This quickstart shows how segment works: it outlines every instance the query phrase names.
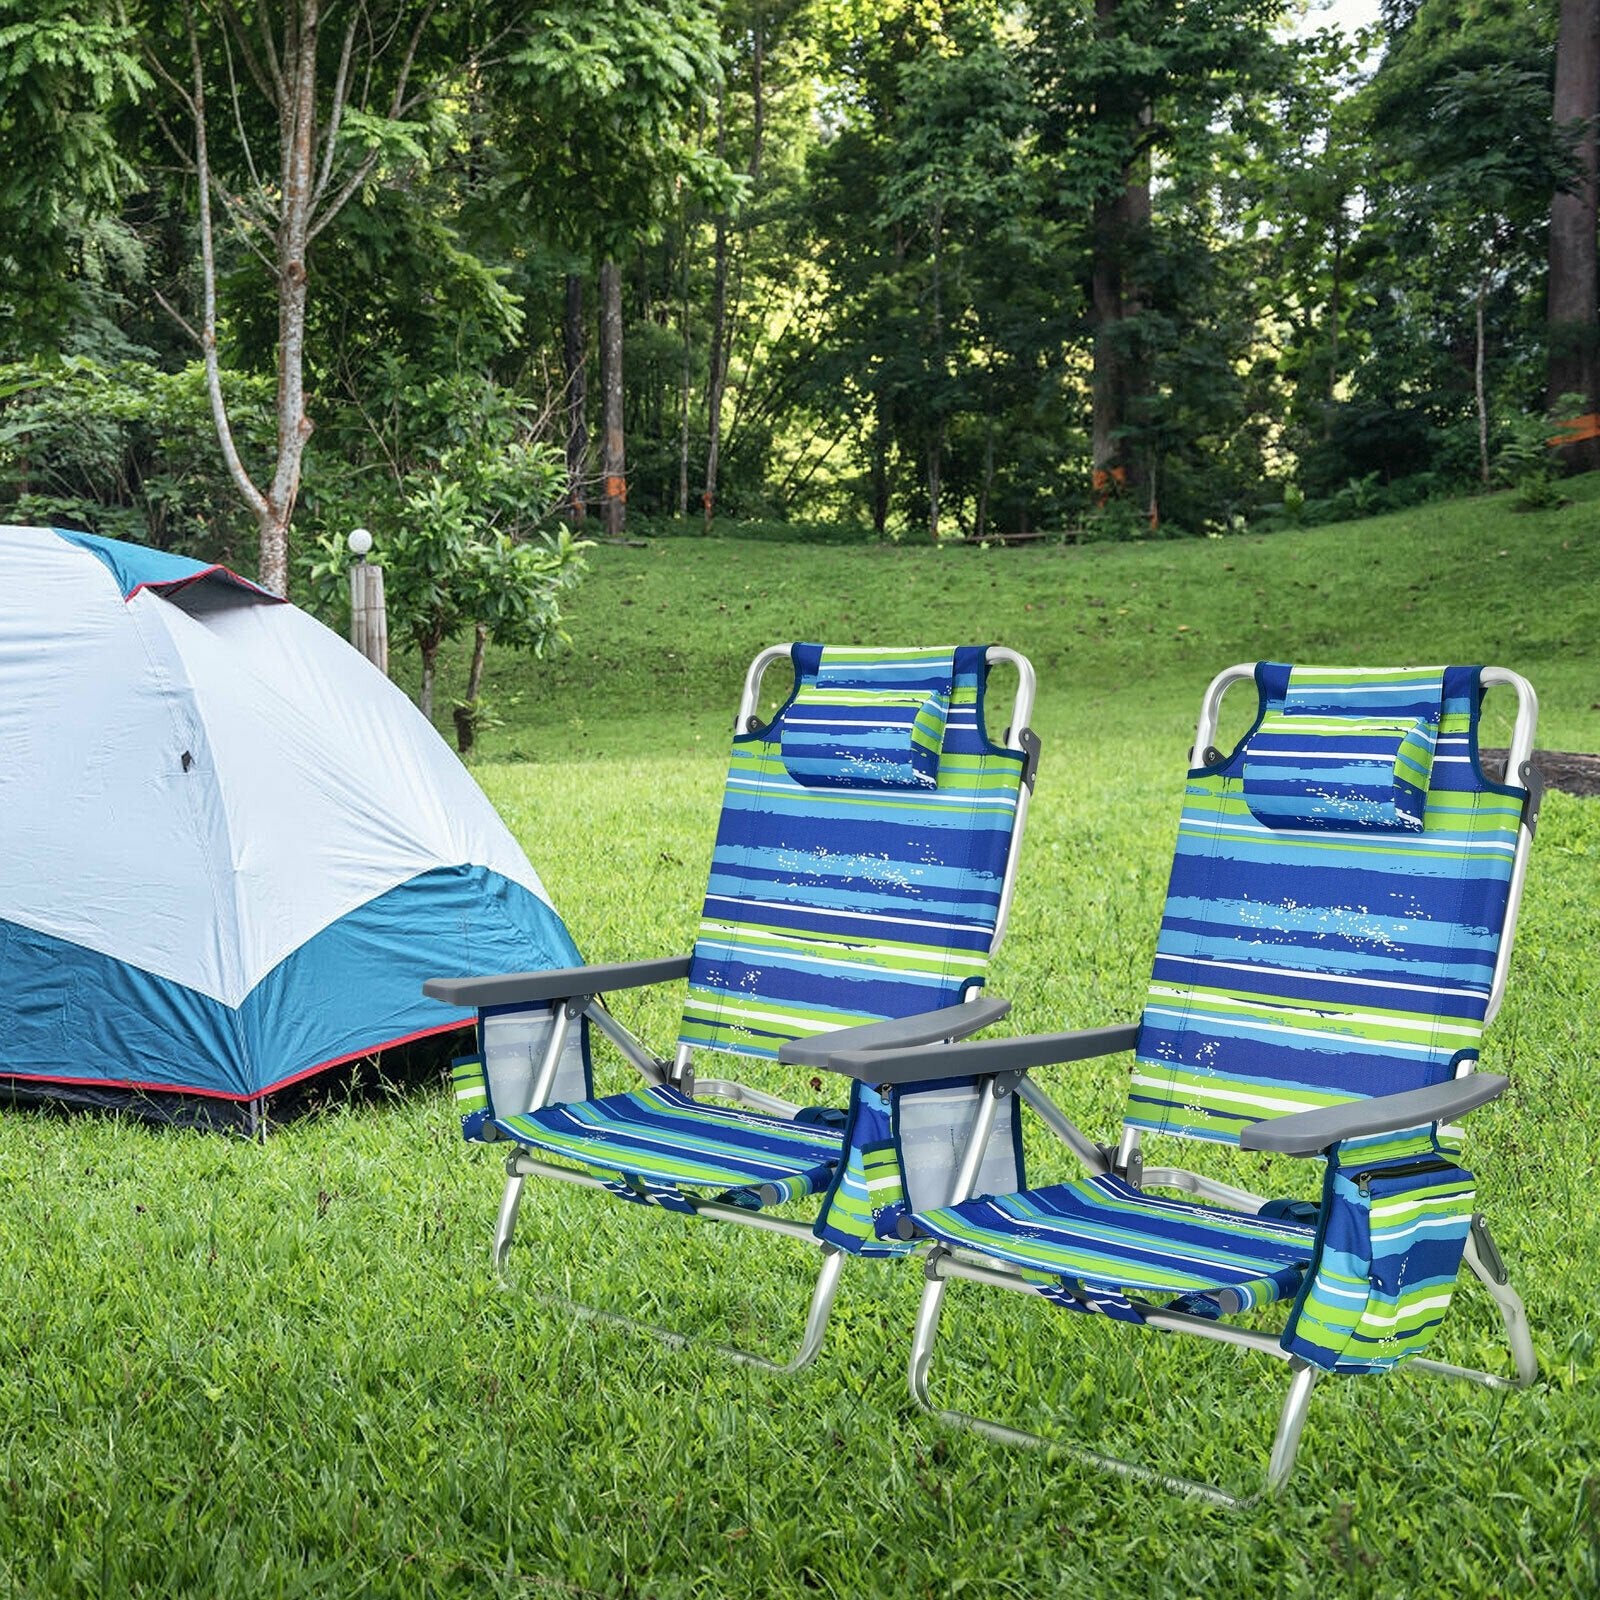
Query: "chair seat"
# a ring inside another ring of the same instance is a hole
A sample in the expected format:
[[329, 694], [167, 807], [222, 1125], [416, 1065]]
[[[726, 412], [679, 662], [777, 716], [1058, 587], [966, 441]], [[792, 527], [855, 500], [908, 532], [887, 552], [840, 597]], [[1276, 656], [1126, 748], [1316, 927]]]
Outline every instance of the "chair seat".
[[1315, 1228], [1226, 1210], [1218, 1207], [1136, 1190], [1117, 1176], [1103, 1175], [1029, 1191], [985, 1197], [915, 1215], [921, 1230], [953, 1246], [970, 1249], [1030, 1271], [1122, 1291], [1181, 1295], [1244, 1288], [1298, 1269], [1311, 1258]]
[[541, 1110], [495, 1119], [500, 1131], [521, 1144], [568, 1158], [588, 1167], [676, 1187], [723, 1189], [771, 1185], [782, 1199], [819, 1191], [830, 1181], [843, 1152], [841, 1131], [777, 1116], [692, 1099], [674, 1088], [658, 1086], [600, 1099], [546, 1107]]

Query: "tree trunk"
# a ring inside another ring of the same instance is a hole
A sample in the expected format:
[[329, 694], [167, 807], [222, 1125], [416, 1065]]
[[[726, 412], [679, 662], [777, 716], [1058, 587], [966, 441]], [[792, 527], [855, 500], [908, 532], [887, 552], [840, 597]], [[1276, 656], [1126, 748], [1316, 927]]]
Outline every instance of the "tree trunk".
[[583, 301], [583, 279], [580, 273], [567, 273], [565, 281], [565, 298], [563, 322], [563, 370], [567, 417], [566, 443], [567, 497], [567, 518], [574, 526], [581, 525], [586, 517], [585, 485], [587, 480], [589, 444], [587, 420], [587, 359]]
[[691, 245], [693, 234], [686, 216], [682, 244], [681, 289], [681, 332], [682, 350], [679, 405], [679, 441], [677, 511], [679, 518], [687, 515], [689, 500], [689, 455], [690, 403], [692, 379], [691, 308]]
[[872, 515], [874, 532], [881, 540], [886, 534], [889, 499], [888, 449], [890, 432], [886, 401], [880, 391], [875, 397], [873, 434], [871, 456]]
[[1126, 441], [1131, 397], [1139, 385], [1137, 362], [1126, 349], [1127, 337], [1123, 324], [1137, 307], [1125, 265], [1137, 217], [1149, 215], [1149, 187], [1131, 180], [1116, 197], [1095, 206], [1091, 284], [1094, 333], [1091, 402], [1092, 461], [1095, 492], [1103, 498], [1124, 490], [1136, 493], [1141, 484], [1138, 464]]
[[453, 708], [459, 754], [469, 755], [474, 745], [480, 717], [479, 701], [489, 632], [487, 624], [480, 622], [475, 624], [473, 652], [471, 657], [464, 701]]
[[712, 323], [710, 342], [707, 402], [707, 458], [702, 500], [706, 528], [711, 528], [714, 513], [720, 464], [721, 416], [726, 379], [726, 338], [729, 255], [727, 227], [724, 220], [719, 219], [715, 230]]
[[1579, 439], [1561, 449], [1562, 458], [1573, 471], [1600, 468], [1600, 328], [1600, 280], [1597, 276], [1597, 226], [1600, 222], [1600, 187], [1597, 182], [1600, 148], [1596, 119], [1600, 117], [1600, 0], [1561, 0], [1556, 60], [1553, 117], [1558, 130], [1581, 120], [1585, 124], [1576, 146], [1580, 176], [1574, 191], [1555, 194], [1551, 204], [1547, 311], [1549, 344], [1547, 403], [1553, 412], [1566, 394], [1580, 395]]
[[279, 105], [282, 142], [280, 223], [276, 243], [279, 315], [276, 408], [277, 460], [273, 480], [258, 518], [261, 535], [259, 569], [262, 585], [278, 595], [288, 593], [288, 526], [297, 500], [304, 448], [313, 428], [306, 412], [303, 377], [307, 298], [306, 254], [315, 181], [319, 0], [302, 0], [298, 16], [291, 5], [285, 30], [284, 79], [287, 103]]
[[[707, 450], [702, 502], [706, 528], [710, 529], [714, 515], [720, 463], [721, 416], [726, 376], [729, 243], [726, 218], [718, 217], [715, 227], [713, 265], [712, 319], [708, 356], [707, 420]], [[719, 160], [724, 157], [726, 149], [725, 103], [723, 91], [719, 86], [717, 104], [717, 129], [716, 150]]]
[[1331, 334], [1327, 396], [1330, 402], [1334, 400], [1337, 391], [1340, 357], [1341, 313], [1343, 257], [1343, 225], [1344, 197], [1340, 194], [1333, 217], [1330, 305]]
[[601, 306], [600, 368], [603, 414], [602, 466], [602, 518], [607, 535], [620, 538], [625, 526], [626, 492], [623, 356], [623, 322], [621, 269], [615, 261], [607, 260], [600, 268]]
[[945, 428], [944, 422], [945, 388], [947, 377], [945, 358], [942, 295], [942, 203], [936, 203], [932, 220], [931, 326], [933, 349], [932, 372], [935, 415], [933, 432], [929, 443], [928, 476], [930, 537], [936, 545], [940, 538], [942, 468]]
[[420, 644], [422, 671], [421, 684], [418, 699], [418, 707], [425, 719], [431, 724], [434, 710], [434, 694], [437, 658], [440, 642], [434, 640]]
[[[1145, 386], [1141, 359], [1130, 350], [1124, 323], [1141, 309], [1129, 269], [1132, 253], [1151, 218], [1148, 154], [1143, 150], [1143, 135], [1153, 119], [1151, 106], [1132, 106], [1112, 100], [1096, 110], [1096, 120], [1127, 142], [1129, 153], [1120, 190], [1095, 202], [1092, 223], [1091, 314], [1094, 333], [1091, 384], [1091, 445], [1094, 493], [1102, 500], [1124, 489], [1136, 495], [1142, 487], [1139, 465], [1126, 440], [1132, 400]], [[1095, 31], [1104, 39], [1116, 39], [1119, 0], [1095, 0]]]
[[[729, 281], [732, 250], [726, 219], [718, 219], [715, 231], [712, 324], [709, 352], [707, 404], [707, 460], [702, 499], [706, 528], [712, 527], [719, 487], [722, 417], [733, 334], [729, 324]], [[765, 119], [764, 74], [765, 39], [764, 20], [758, 7], [752, 22], [751, 84], [752, 92], [752, 140], [749, 167], [752, 189], [759, 182], [763, 154]], [[726, 153], [725, 102], [719, 89], [717, 107], [717, 154], [720, 160]]]
[[974, 537], [981, 541], [985, 536], [988, 524], [989, 510], [995, 475], [994, 405], [992, 400], [986, 412], [983, 466], [974, 519]]
[[[726, 280], [723, 293], [720, 396], [717, 410], [718, 426], [718, 473], [723, 444], [737, 433], [744, 405], [750, 389], [750, 367], [762, 336], [759, 316], [753, 336], [751, 354], [736, 393], [732, 416], [724, 428], [721, 412], [731, 374], [733, 350], [737, 341], [746, 250], [741, 247], [748, 229], [743, 222], [726, 247]], [[752, 91], [752, 144], [748, 170], [753, 194], [759, 189], [763, 157], [765, 118], [764, 71], [765, 42], [764, 17], [758, 3], [751, 25], [752, 35], [751, 87]], [[719, 484], [712, 482], [713, 496], [719, 492]]]
[[1485, 301], [1487, 289], [1487, 282], [1480, 279], [1475, 300], [1475, 350], [1474, 373], [1475, 397], [1477, 411], [1481, 482], [1486, 489], [1491, 481], [1488, 441], [1488, 419], [1485, 383]]

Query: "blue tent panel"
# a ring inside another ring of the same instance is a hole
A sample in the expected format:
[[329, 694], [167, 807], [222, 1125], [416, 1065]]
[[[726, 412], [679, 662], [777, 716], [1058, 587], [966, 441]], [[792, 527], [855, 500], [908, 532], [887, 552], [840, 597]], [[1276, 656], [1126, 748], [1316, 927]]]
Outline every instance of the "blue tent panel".
[[96, 556], [114, 576], [125, 599], [144, 587], [168, 593], [202, 579], [219, 580], [270, 602], [276, 602], [278, 597], [219, 565], [204, 563], [163, 551], [78, 531], [55, 529], [55, 533], [63, 540]]
[[368, 902], [314, 936], [270, 972], [237, 1008], [92, 950], [0, 920], [0, 967], [7, 979], [0, 996], [0, 1028], [7, 1076], [106, 1087], [159, 1089], [249, 1099], [343, 1060], [471, 1020], [469, 1012], [451, 1020], [420, 993], [423, 979], [443, 973], [576, 966], [581, 958], [555, 911], [529, 891], [484, 867], [462, 866], [431, 870]]

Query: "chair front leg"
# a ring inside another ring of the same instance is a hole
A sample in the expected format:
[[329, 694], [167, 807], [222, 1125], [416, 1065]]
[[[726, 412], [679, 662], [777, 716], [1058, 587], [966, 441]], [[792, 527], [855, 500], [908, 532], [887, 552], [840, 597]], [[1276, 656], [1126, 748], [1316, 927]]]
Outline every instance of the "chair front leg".
[[1307, 1415], [1311, 1393], [1319, 1374], [1318, 1369], [1296, 1357], [1290, 1363], [1293, 1376], [1280, 1418], [1269, 1460], [1265, 1489], [1265, 1494], [1270, 1497], [1279, 1494], [1292, 1473]]
[[932, 1400], [929, 1389], [929, 1371], [934, 1347], [937, 1337], [943, 1298], [947, 1285], [944, 1280], [930, 1274], [926, 1279], [920, 1300], [910, 1351], [908, 1373], [910, 1389], [915, 1402], [925, 1410], [937, 1414], [939, 1409]]
[[507, 1180], [496, 1223], [491, 1255], [493, 1269], [503, 1277], [512, 1240], [516, 1227], [525, 1177], [512, 1169], [514, 1158], [508, 1162]]

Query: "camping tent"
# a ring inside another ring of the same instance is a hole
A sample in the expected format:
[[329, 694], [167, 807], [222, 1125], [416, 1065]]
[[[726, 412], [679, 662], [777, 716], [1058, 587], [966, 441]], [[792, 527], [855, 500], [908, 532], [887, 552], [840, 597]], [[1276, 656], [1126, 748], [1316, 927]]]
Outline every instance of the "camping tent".
[[0, 527], [0, 1078], [97, 1103], [138, 1092], [177, 1091], [239, 1106], [338, 1063], [462, 1023], [419, 991], [429, 975], [575, 965], [578, 953], [530, 864], [473, 780], [404, 695], [334, 632], [225, 569], [83, 533]]

